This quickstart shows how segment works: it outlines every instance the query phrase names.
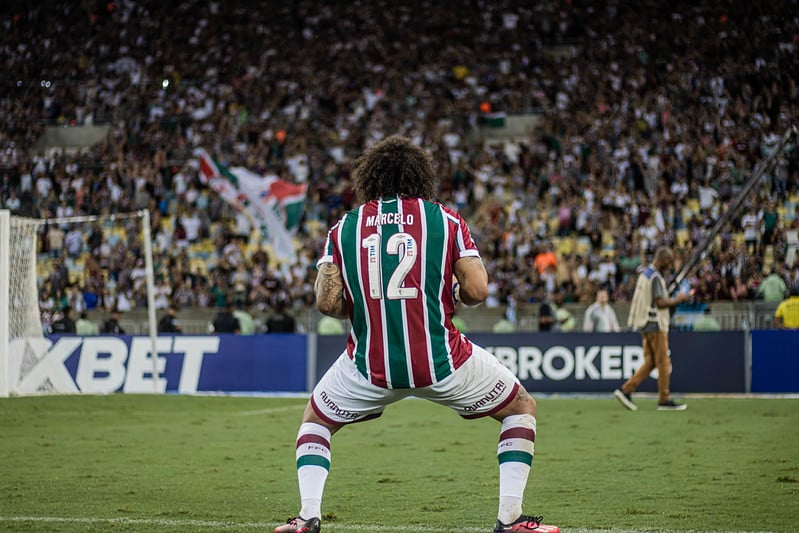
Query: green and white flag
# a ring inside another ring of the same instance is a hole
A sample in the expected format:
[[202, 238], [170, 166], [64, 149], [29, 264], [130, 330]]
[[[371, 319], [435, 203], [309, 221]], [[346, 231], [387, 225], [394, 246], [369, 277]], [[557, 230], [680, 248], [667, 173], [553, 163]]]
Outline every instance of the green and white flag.
[[201, 182], [216, 192], [227, 202], [248, 216], [261, 231], [262, 235], [272, 246], [277, 259], [292, 261], [296, 259], [296, 251], [292, 238], [298, 227], [304, 208], [307, 191], [307, 185], [294, 184], [280, 179], [275, 176], [262, 176], [242, 167], [234, 167], [228, 168], [209, 156], [203, 149], [199, 155], [200, 162], [199, 171]]

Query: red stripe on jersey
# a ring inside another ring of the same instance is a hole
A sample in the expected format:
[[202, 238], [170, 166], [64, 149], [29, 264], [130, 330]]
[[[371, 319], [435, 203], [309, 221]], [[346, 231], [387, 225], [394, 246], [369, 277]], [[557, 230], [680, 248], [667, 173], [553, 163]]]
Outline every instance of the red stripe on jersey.
[[[447, 265], [450, 277], [452, 276], [455, 262], [459, 260], [463, 251], [470, 250], [478, 251], [472, 239], [467, 225], [459, 215], [447, 207], [442, 205], [441, 207], [445, 214], [450, 215], [446, 219], [450, 242], [449, 250], [451, 254]], [[453, 367], [457, 369], [464, 364], [472, 354], [472, 345], [454, 326], [451, 319], [454, 314], [455, 308], [451, 295], [441, 294], [441, 300], [444, 304], [446, 326], [448, 333], [452, 356]], [[448, 285], [444, 286], [444, 291], [448, 290]], [[464, 248], [459, 248], [462, 241]], [[461, 222], [456, 224], [455, 220]]]
[[426, 248], [423, 238], [423, 219], [418, 199], [403, 199], [401, 205], [404, 218], [408, 220], [408, 215], [412, 215], [415, 223], [402, 226], [402, 231], [411, 235], [417, 244], [417, 259], [405, 279], [405, 287], [418, 287], [418, 297], [414, 299], [408, 299], [404, 301], [407, 321], [406, 327], [409, 334], [410, 353], [412, 369], [413, 384], [417, 387], [430, 386], [434, 380], [434, 371], [431, 367], [429, 352], [430, 348], [427, 333], [427, 324], [425, 319], [426, 297], [422, 276], [424, 266], [421, 257]]
[[[368, 351], [367, 356], [370, 379], [373, 384], [382, 387], [387, 387], [386, 348], [383, 342], [384, 338], [382, 321], [383, 311], [380, 299], [372, 299], [368, 292], [368, 282], [362, 286], [364, 300], [366, 304], [366, 317], [371, 333], [368, 339]], [[369, 226], [365, 224], [367, 217], [378, 214], [378, 203], [373, 201], [364, 205], [358, 224], [361, 231], [359, 247], [364, 239], [378, 232], [379, 225]], [[361, 281], [368, 280], [368, 255], [360, 249], [354, 252], [358, 254], [361, 271], [360, 277]]]
[[319, 435], [313, 434], [305, 434], [298, 438], [296, 443], [296, 447], [300, 448], [299, 447], [305, 444], [318, 444], [325, 447], [329, 449], [330, 445], [329, 440]]

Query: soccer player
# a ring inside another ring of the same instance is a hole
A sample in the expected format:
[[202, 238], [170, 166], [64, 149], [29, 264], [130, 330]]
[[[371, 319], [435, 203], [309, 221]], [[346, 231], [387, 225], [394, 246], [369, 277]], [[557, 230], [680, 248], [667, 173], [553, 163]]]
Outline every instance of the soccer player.
[[[404, 137], [392, 136], [367, 149], [357, 160], [352, 180], [361, 206], [345, 214], [329, 231], [315, 283], [316, 306], [323, 314], [351, 321], [352, 327], [345, 350], [317, 384], [305, 410], [296, 440], [296, 459], [301, 505], [299, 515], [276, 528], [274, 533], [315, 533], [321, 530], [321, 502], [331, 460], [331, 436], [347, 424], [380, 417], [386, 406], [411, 395], [447, 406], [467, 419], [489, 416], [501, 422], [498, 450], [499, 472], [499, 510], [494, 532], [530, 531], [540, 526], [541, 517], [522, 515], [522, 499], [534, 453], [536, 429], [536, 403], [512, 373], [485, 350], [472, 343], [451, 324], [456, 302], [477, 306], [488, 296], [487, 274], [466, 222], [455, 212], [433, 200], [435, 176], [430, 155]], [[556, 526], [542, 526], [537, 531], [559, 532]]]

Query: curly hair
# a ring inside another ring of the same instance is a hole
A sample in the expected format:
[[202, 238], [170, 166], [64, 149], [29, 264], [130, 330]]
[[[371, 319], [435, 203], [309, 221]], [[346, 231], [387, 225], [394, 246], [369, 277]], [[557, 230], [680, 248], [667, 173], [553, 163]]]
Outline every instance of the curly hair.
[[412, 143], [410, 139], [395, 134], [370, 147], [356, 159], [353, 174], [354, 187], [359, 201], [363, 203], [389, 196], [397, 196], [405, 198], [418, 198], [430, 200], [434, 199], [436, 178], [431, 157], [426, 151]]

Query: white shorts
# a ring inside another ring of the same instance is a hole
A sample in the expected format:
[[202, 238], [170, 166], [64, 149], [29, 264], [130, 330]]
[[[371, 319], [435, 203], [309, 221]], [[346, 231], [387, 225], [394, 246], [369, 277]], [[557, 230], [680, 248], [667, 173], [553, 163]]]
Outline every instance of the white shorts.
[[395, 389], [385, 389], [371, 383], [359, 373], [354, 363], [345, 351], [331, 366], [314, 389], [311, 398], [311, 403], [316, 415], [329, 424], [343, 424], [363, 421], [379, 417], [387, 406], [409, 396], [427, 399], [450, 408], [465, 418], [477, 418], [493, 414], [508, 405], [514, 398], [520, 385], [517, 378], [489, 352], [475, 345], [471, 357], [452, 374], [440, 382], [427, 387]]

